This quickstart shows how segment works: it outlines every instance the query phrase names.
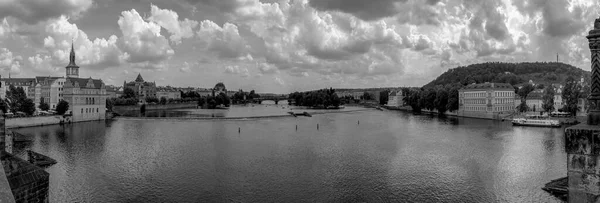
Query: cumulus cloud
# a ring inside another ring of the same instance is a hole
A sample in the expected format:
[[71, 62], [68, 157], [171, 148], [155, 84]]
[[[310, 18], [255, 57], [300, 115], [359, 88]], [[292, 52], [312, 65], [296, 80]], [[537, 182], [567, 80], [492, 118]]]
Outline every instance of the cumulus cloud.
[[408, 0], [373, 0], [369, 1], [359, 0], [310, 0], [310, 5], [315, 8], [322, 11], [332, 10], [335, 11], [339, 11], [352, 14], [364, 20], [377, 20], [386, 17], [393, 16], [398, 12], [397, 7], [399, 7], [399, 4], [406, 2]]
[[171, 35], [170, 40], [177, 44], [181, 43], [181, 38], [190, 38], [194, 36], [194, 32], [193, 30], [197, 27], [198, 23], [197, 21], [186, 19], [179, 21], [179, 14], [171, 10], [166, 9], [162, 9], [154, 5], [151, 5], [151, 15], [148, 20], [157, 24], [166, 29]]
[[236, 65], [232, 65], [234, 66], [225, 66], [225, 73], [237, 75], [239, 75], [243, 77], [247, 77], [250, 76], [249, 70], [246, 68], [242, 68]]
[[213, 22], [209, 20], [205, 20], [200, 23], [200, 28], [197, 33], [197, 37], [208, 44], [207, 49], [212, 52], [216, 53], [219, 57], [224, 58], [236, 58], [247, 55], [247, 51], [245, 43], [239, 33], [238, 28], [236, 25], [229, 23], [225, 23], [222, 27]]
[[0, 48], [0, 70], [2, 70], [2, 72], [9, 72], [12, 74], [19, 74], [21, 71], [20, 67], [21, 67], [22, 56], [14, 56], [12, 52], [9, 50], [5, 48]]
[[263, 63], [259, 64], [259, 69], [262, 74], [272, 74], [277, 73], [279, 72], [277, 68], [274, 65], [266, 63]]
[[123, 11], [117, 22], [123, 35], [120, 42], [120, 47], [128, 56], [127, 61], [132, 63], [164, 61], [174, 55], [174, 51], [170, 46], [166, 38], [160, 34], [161, 26], [153, 22], [146, 22], [135, 9], [128, 11]]
[[570, 10], [569, 9], [570, 5], [569, 1], [559, 0], [533, 0], [525, 1], [513, 0], [513, 4], [524, 14], [532, 17], [541, 12], [542, 16], [543, 32], [547, 35], [554, 37], [566, 37], [580, 33], [584, 26], [584, 22], [581, 20], [583, 16], [582, 7], [577, 6]]
[[69, 62], [69, 54], [72, 43], [76, 53], [76, 62], [80, 65], [87, 65], [100, 68], [116, 67], [122, 63], [126, 56], [118, 47], [118, 39], [115, 35], [111, 35], [108, 39], [103, 38], [89, 39], [86, 33], [78, 28], [76, 24], [70, 23], [65, 16], [61, 16], [60, 18], [49, 21], [44, 30], [45, 37], [43, 46], [52, 57], [51, 65], [60, 66], [66, 66]]
[[59, 17], [63, 15], [76, 16], [90, 8], [93, 4], [92, 0], [17, 0], [2, 0], [0, 3], [0, 18], [9, 17], [13, 17], [29, 24], [33, 24], [53, 18]]

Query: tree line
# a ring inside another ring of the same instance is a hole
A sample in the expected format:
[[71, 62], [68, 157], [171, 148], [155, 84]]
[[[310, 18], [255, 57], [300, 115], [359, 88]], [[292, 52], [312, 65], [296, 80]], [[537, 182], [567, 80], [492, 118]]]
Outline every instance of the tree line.
[[338, 96], [333, 88], [323, 89], [315, 91], [303, 92], [295, 92], [290, 94], [288, 98], [289, 98], [288, 102], [297, 106], [305, 106], [313, 108], [321, 108], [338, 107], [342, 104], [342, 100]]

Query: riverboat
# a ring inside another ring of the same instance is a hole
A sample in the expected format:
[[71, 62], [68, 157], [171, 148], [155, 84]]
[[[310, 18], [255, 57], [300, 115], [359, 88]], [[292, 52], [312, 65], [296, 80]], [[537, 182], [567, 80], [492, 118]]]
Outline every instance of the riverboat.
[[512, 124], [515, 126], [529, 126], [548, 127], [560, 127], [561, 125], [560, 120], [550, 119], [546, 116], [528, 115], [523, 118], [516, 118], [512, 120]]

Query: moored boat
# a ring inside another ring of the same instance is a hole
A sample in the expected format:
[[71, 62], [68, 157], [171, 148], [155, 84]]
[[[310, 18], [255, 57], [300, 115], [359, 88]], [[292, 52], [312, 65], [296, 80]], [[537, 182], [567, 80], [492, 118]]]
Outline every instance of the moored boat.
[[516, 126], [528, 126], [547, 127], [560, 127], [561, 125], [560, 121], [555, 119], [550, 119], [546, 116], [541, 116], [529, 115], [522, 118], [516, 118], [512, 120], [512, 124]]

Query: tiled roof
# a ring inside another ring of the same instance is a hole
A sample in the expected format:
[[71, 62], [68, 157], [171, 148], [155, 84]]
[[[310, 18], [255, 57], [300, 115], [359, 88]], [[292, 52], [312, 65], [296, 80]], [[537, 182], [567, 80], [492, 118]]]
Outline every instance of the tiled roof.
[[89, 80], [91, 79], [93, 83], [95, 89], [100, 89], [102, 86], [102, 81], [98, 79], [84, 78], [67, 78], [66, 81], [66, 83], [75, 86], [75, 84], [78, 84], [79, 87], [86, 87]]
[[468, 85], [462, 88], [461, 89], [461, 90], [465, 90], [484, 89], [505, 89], [514, 90], [513, 86], [509, 84], [505, 83], [481, 83], [479, 84], [474, 84]]

